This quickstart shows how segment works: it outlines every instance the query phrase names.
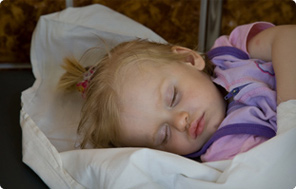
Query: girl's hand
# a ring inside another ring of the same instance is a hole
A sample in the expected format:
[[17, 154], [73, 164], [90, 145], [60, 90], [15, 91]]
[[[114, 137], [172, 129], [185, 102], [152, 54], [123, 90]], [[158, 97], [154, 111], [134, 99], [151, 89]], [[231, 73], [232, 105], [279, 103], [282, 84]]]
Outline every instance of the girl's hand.
[[265, 30], [259, 33], [251, 39], [248, 43], [248, 51], [251, 57], [252, 58], [261, 59], [267, 61], [272, 61], [273, 67], [275, 72], [277, 87], [277, 104], [292, 99], [296, 99], [296, 25], [284, 25], [282, 26], [276, 26]]

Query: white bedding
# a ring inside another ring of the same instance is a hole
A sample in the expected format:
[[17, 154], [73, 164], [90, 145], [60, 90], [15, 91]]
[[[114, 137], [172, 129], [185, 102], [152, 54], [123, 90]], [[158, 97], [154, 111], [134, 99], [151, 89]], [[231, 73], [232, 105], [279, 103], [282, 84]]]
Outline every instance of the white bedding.
[[[199, 163], [174, 154], [148, 149], [136, 148], [93, 149], [81, 150], [75, 148], [77, 138], [76, 129], [79, 120], [82, 101], [80, 94], [64, 94], [56, 90], [56, 84], [63, 71], [60, 66], [65, 56], [73, 56], [80, 59], [84, 51], [91, 47], [100, 45], [104, 50], [107, 43], [108, 49], [120, 42], [133, 39], [136, 37], [149, 39], [164, 43], [163, 39], [145, 27], [105, 7], [98, 5], [94, 5], [82, 8], [71, 8], [59, 13], [54, 13], [40, 18], [33, 37], [31, 51], [31, 60], [36, 81], [33, 86], [22, 93], [21, 125], [23, 133], [23, 161], [39, 175], [50, 188], [214, 188], [295, 188], [296, 181], [296, 99], [278, 105], [278, 132], [277, 136], [245, 153], [238, 155], [232, 160], [203, 163]], [[106, 53], [102, 50], [102, 54]]]

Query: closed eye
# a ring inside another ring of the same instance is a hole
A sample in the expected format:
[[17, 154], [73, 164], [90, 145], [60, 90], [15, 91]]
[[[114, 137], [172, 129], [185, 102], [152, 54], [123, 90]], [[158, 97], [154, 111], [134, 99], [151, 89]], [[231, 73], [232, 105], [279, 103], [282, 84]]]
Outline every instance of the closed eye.
[[169, 127], [167, 124], [165, 127], [165, 134], [163, 139], [161, 143], [161, 145], [163, 145], [167, 144], [169, 137], [169, 131], [170, 133]]
[[174, 87], [173, 92], [172, 99], [170, 105], [170, 107], [176, 106], [175, 105], [177, 93], [177, 91], [176, 87]]

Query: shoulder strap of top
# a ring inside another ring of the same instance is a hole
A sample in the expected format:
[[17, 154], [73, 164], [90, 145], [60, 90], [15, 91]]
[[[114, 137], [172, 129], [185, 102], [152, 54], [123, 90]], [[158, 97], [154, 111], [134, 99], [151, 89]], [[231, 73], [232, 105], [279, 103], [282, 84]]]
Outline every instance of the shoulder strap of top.
[[190, 158], [195, 158], [200, 156], [205, 153], [208, 148], [217, 140], [223, 137], [228, 135], [239, 134], [247, 134], [265, 137], [269, 139], [270, 138], [274, 137], [277, 133], [272, 129], [266, 126], [258, 124], [240, 123], [236, 124], [232, 124], [225, 126], [220, 129], [217, 130], [215, 134], [211, 137], [209, 141], [207, 141], [205, 145], [198, 151], [184, 156]]
[[211, 59], [212, 59], [217, 56], [225, 55], [229, 55], [233, 56], [237, 58], [246, 60], [249, 59], [249, 55], [245, 52], [237, 48], [229, 46], [222, 46], [213, 49], [208, 52], [207, 53], [208, 58]]

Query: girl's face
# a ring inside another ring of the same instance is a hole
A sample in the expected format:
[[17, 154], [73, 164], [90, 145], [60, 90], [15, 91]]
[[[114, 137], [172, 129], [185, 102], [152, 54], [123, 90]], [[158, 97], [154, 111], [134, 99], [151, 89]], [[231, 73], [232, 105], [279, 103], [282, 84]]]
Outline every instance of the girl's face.
[[220, 93], [207, 74], [202, 71], [205, 63], [201, 57], [197, 53], [188, 58], [188, 62], [157, 65], [148, 61], [146, 64], [141, 64], [141, 68], [134, 66], [126, 75], [122, 86], [120, 92], [121, 112], [120, 117], [121, 121], [120, 134], [120, 140], [124, 146], [143, 147], [147, 147], [184, 155], [192, 153], [200, 149], [205, 142], [213, 135], [224, 118], [225, 114], [225, 103]]

